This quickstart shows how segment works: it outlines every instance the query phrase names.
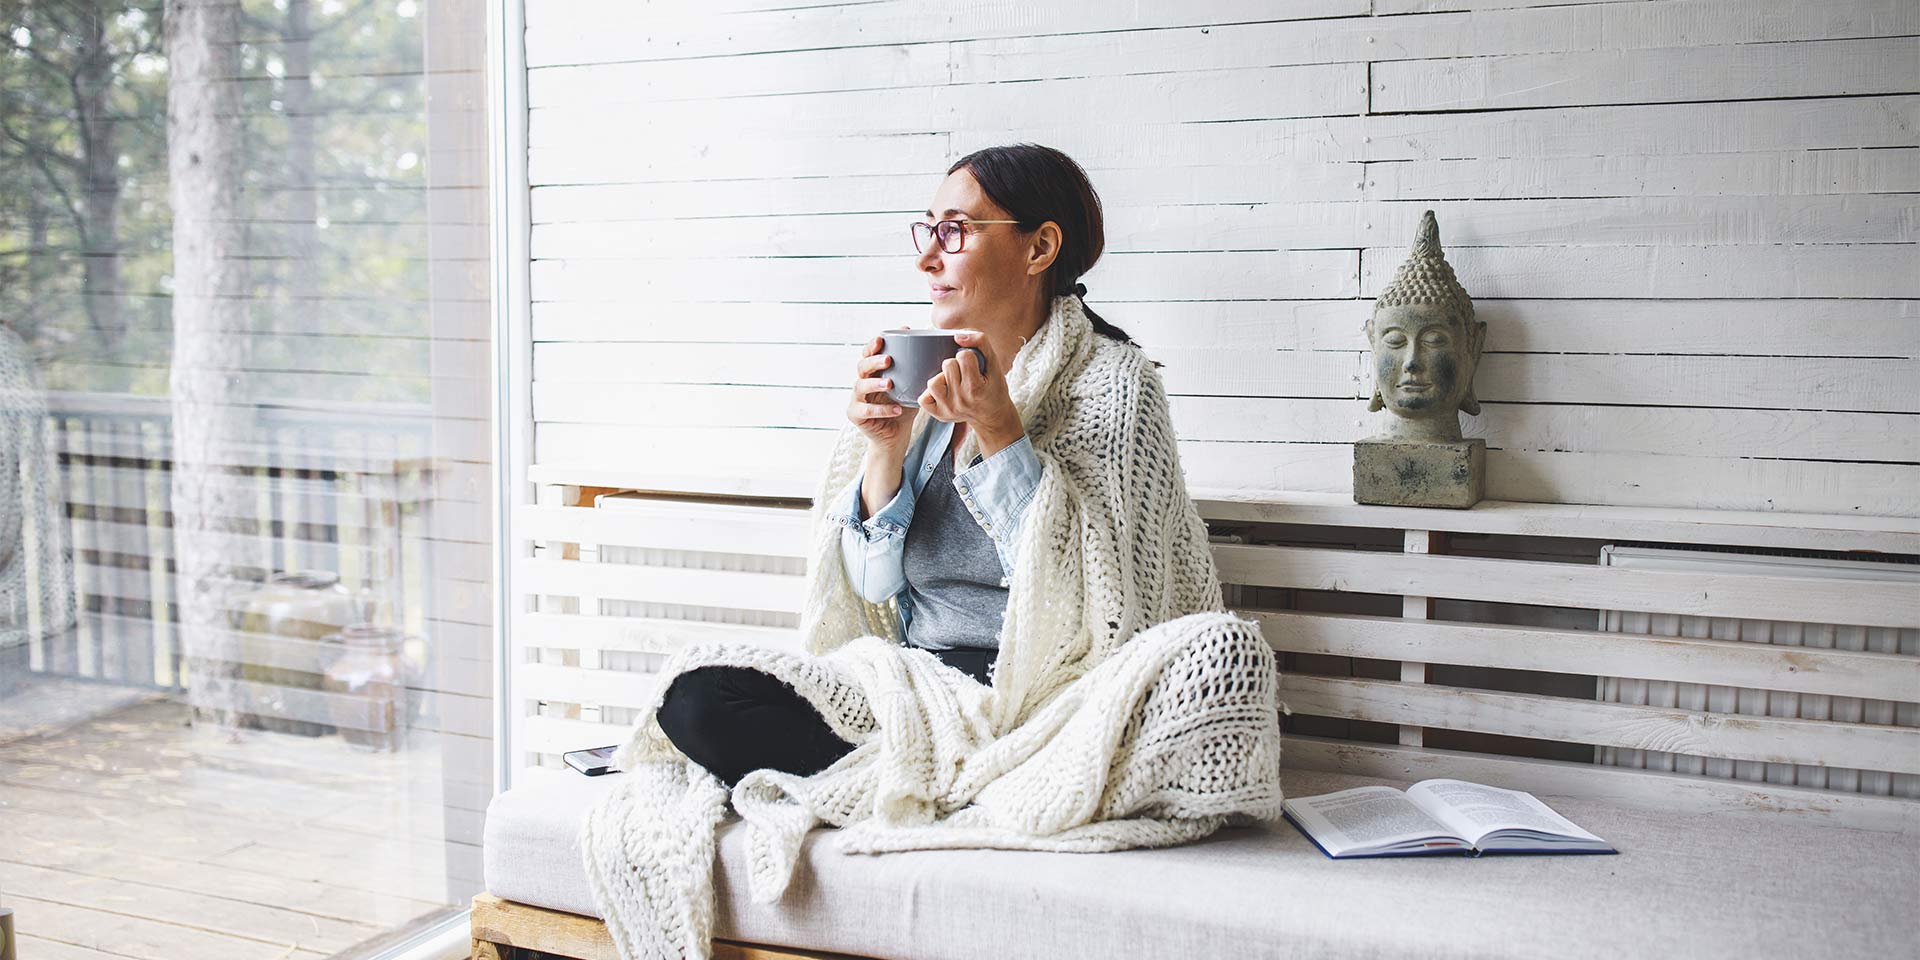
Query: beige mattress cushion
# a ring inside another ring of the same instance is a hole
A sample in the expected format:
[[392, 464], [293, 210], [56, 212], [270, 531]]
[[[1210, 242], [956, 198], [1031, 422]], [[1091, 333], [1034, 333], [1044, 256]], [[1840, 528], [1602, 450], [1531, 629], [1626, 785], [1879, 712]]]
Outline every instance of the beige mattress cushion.
[[[1548, 796], [1550, 805], [1620, 848], [1620, 855], [1443, 857], [1329, 861], [1287, 822], [1227, 828], [1202, 841], [1171, 848], [1081, 855], [994, 850], [926, 851], [872, 855], [841, 853], [830, 828], [810, 833], [790, 889], [777, 905], [754, 904], [746, 897], [744, 824], [730, 814], [719, 833], [717, 937], [886, 958], [1245, 957], [1565, 957], [1680, 956], [1707, 958], [1906, 956], [1920, 937], [1920, 833], [1900, 835], [1759, 821], [1744, 817], [1666, 814]], [[569, 770], [529, 769], [515, 788], [493, 798], [485, 827], [485, 882], [496, 897], [597, 916], [573, 840], [583, 812], [622, 775], [588, 778]], [[1288, 770], [1283, 783], [1289, 795], [1307, 795], [1387, 780]]]

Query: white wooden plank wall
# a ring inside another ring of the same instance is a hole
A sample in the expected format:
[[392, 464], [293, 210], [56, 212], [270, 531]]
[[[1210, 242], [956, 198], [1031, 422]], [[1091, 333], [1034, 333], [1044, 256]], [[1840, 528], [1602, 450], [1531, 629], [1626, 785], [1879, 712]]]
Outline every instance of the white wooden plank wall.
[[797, 7], [772, 1], [530, 0], [526, 5], [532, 222], [535, 464], [549, 476], [616, 477], [627, 485], [808, 498], [843, 411], [856, 345], [881, 328], [925, 321], [925, 298], [906, 230], [953, 160], [981, 146], [1029, 139], [1063, 149], [1087, 167], [1107, 207], [1107, 255], [1086, 279], [1092, 304], [1164, 362], [1185, 468], [1198, 495], [1348, 490], [1351, 441], [1367, 429], [1364, 319], [1426, 208], [1437, 211], [1450, 259], [1491, 328], [1470, 433], [1489, 440], [1490, 496], [1506, 500], [1920, 516], [1920, 305], [1914, 241], [1920, 230], [1920, 8], [1908, 0], [1653, 0], [1549, 5], [1521, 0], [1202, 0], [1140, 4], [878, 1]]
[[487, 11], [484, 0], [429, 0], [422, 4], [427, 111], [425, 163], [427, 283], [421, 292], [429, 312], [429, 356], [415, 370], [431, 374], [433, 498], [422, 535], [430, 596], [424, 628], [436, 667], [428, 682], [438, 724], [441, 815], [449, 902], [462, 903], [484, 889], [481, 856], [482, 827], [494, 784], [492, 519], [489, 339], [493, 328], [488, 251], [488, 128], [486, 87]]
[[[1289, 766], [1396, 776], [1463, 776], [1559, 794], [1604, 797], [1664, 810], [1693, 809], [1861, 826], [1911, 835], [1920, 825], [1908, 786], [1920, 772], [1920, 739], [1912, 708], [1920, 699], [1920, 655], [1884, 640], [1920, 625], [1920, 596], [1905, 581], [1810, 579], [1788, 566], [1757, 574], [1714, 570], [1629, 569], [1592, 563], [1595, 546], [1556, 555], [1556, 544], [1526, 532], [1537, 525], [1615, 539], [1632, 533], [1682, 543], [1803, 548], [1838, 543], [1920, 553], [1920, 523], [1883, 517], [1884, 531], [1864, 537], [1847, 528], [1860, 518], [1495, 503], [1470, 513], [1353, 505], [1337, 495], [1296, 494], [1282, 501], [1200, 501], [1200, 512], [1219, 530], [1213, 549], [1234, 610], [1261, 621], [1263, 634], [1286, 659], [1281, 695], [1293, 713], [1285, 754]], [[805, 505], [718, 504], [632, 493], [603, 496], [546, 484], [549, 502], [516, 511], [516, 532], [543, 546], [514, 567], [516, 589], [539, 597], [538, 610], [515, 615], [514, 696], [535, 708], [521, 719], [520, 761], [558, 767], [562, 751], [625, 741], [636, 714], [657, 689], [659, 662], [687, 643], [718, 640], [796, 648], [809, 518]], [[1844, 610], [1872, 640], [1794, 645], [1742, 642], [1718, 628], [1673, 635], [1656, 625], [1663, 619], [1713, 621]], [[1749, 695], [1624, 703], [1593, 700], [1595, 673], [1655, 691], [1700, 684], [1757, 688], [1765, 705], [1831, 703], [1823, 712], [1747, 710]], [[1727, 780], [1592, 765], [1595, 748], [1636, 756], [1680, 752], [1769, 776]], [[1551, 606], [1563, 602], [1620, 607], [1636, 620], [1596, 633], [1593, 612]], [[1355, 550], [1355, 542], [1411, 548], [1401, 552]], [[1548, 687], [1513, 684], [1515, 676], [1554, 678]], [[1397, 520], [1419, 520], [1442, 529], [1392, 529]], [[1778, 780], [1774, 772], [1805, 769], [1807, 777]]]

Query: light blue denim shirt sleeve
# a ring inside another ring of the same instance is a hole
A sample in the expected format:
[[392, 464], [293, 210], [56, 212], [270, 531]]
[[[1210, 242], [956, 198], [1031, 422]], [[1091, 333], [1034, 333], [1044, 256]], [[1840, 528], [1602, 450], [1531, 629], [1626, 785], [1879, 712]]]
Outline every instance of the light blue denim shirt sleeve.
[[829, 519], [840, 524], [843, 562], [850, 581], [866, 600], [879, 604], [904, 589], [903, 555], [906, 532], [911, 523], [915, 498], [913, 485], [906, 480], [903, 467], [902, 484], [893, 499], [871, 518], [863, 517], [864, 505], [861, 492], [865, 471], [858, 475], [828, 510]]
[[[905, 540], [917, 503], [919, 482], [931, 471], [934, 442], [950, 438], [951, 425], [936, 424], [918, 438], [904, 459], [900, 489], [873, 517], [865, 517], [861, 490], [865, 472], [855, 477], [828, 508], [827, 517], [841, 526], [842, 555], [849, 580], [869, 602], [881, 603], [906, 589], [903, 563]], [[1025, 434], [1013, 444], [955, 474], [953, 483], [967, 509], [995, 544], [1003, 572], [1000, 586], [1009, 586], [1019, 533], [1044, 469]], [[910, 615], [903, 602], [903, 627]]]
[[1023, 434], [1017, 441], [955, 475], [953, 482], [967, 508], [996, 545], [1003, 570], [1002, 587], [1009, 584], [1015, 561], [1015, 551], [1027, 509], [1034, 497], [1043, 473], [1043, 465], [1033, 450], [1029, 438]]

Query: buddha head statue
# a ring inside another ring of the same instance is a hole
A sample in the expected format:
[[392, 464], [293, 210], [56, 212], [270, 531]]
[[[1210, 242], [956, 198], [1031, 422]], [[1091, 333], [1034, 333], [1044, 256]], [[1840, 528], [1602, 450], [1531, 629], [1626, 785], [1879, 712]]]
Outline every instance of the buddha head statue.
[[1441, 249], [1436, 218], [1430, 209], [1423, 214], [1410, 255], [1381, 294], [1364, 328], [1372, 351], [1375, 386], [1368, 410], [1387, 409], [1393, 416], [1382, 437], [1409, 441], [1456, 442], [1462, 439], [1457, 411], [1480, 412], [1472, 383], [1482, 351], [1487, 324], [1475, 319], [1472, 302], [1457, 280]]

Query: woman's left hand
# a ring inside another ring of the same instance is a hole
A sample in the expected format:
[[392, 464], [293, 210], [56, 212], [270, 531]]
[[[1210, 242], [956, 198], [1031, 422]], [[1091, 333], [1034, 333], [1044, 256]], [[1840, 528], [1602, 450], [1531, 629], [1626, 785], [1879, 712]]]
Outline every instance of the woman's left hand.
[[931, 378], [918, 400], [931, 416], [945, 422], [965, 422], [977, 431], [1003, 430], [1019, 424], [1018, 414], [1010, 396], [999, 357], [994, 355], [985, 337], [977, 332], [969, 331], [955, 335], [961, 347], [977, 350], [987, 358], [987, 373], [981, 374], [977, 359], [964, 349], [957, 357], [943, 361], [942, 370]]

